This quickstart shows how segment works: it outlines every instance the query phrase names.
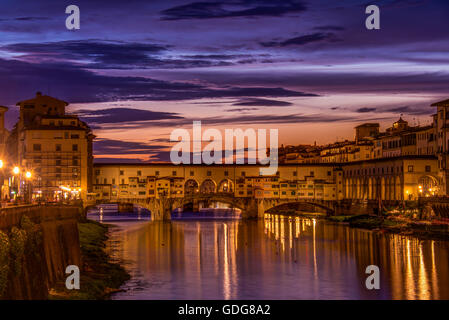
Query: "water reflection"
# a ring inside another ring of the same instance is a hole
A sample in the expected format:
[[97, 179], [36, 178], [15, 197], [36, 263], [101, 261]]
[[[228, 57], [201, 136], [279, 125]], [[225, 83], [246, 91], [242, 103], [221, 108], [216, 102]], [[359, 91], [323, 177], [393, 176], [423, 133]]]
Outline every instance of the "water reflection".
[[[449, 247], [447, 242], [422, 241], [409, 237], [386, 234], [376, 234], [371, 232], [328, 223], [319, 220], [266, 214], [264, 221], [185, 221], [133, 223], [125, 222], [119, 224], [121, 229], [113, 233], [110, 244], [117, 259], [128, 261], [127, 267], [134, 278], [124, 287], [128, 291], [114, 295], [114, 299], [449, 299]], [[381, 272], [381, 290], [367, 290], [365, 286], [365, 268], [371, 264], [379, 265]]]

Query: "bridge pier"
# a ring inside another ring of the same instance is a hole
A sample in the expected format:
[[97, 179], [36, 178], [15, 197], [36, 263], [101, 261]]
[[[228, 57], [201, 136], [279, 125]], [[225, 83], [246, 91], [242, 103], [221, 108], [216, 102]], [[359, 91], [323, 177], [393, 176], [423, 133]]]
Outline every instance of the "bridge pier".
[[264, 218], [265, 210], [264, 200], [257, 200], [257, 217], [258, 219], [262, 219]]
[[193, 209], [192, 207], [193, 212], [198, 212], [199, 210], [199, 200], [193, 200]]
[[172, 205], [171, 201], [166, 201], [170, 199], [151, 199], [147, 205], [146, 206], [151, 212], [151, 220], [154, 221], [164, 221], [171, 220], [171, 217]]
[[245, 210], [242, 211], [242, 218], [249, 218], [254, 219], [252, 218], [262, 219], [264, 218], [265, 208], [264, 200], [262, 199], [250, 199], [245, 205]]

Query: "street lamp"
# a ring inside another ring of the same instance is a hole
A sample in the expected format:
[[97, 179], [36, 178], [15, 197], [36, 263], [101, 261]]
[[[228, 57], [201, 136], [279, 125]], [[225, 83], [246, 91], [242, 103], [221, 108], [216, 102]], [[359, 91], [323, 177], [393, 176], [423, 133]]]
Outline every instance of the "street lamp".
[[30, 182], [31, 176], [32, 178], [32, 174], [30, 171], [26, 171], [25, 175], [26, 181], [26, 200], [29, 204], [32, 200], [32, 186]]
[[4, 164], [3, 160], [0, 160], [0, 169], [3, 168]]
[[20, 169], [18, 166], [14, 166], [12, 172], [14, 176], [12, 177], [13, 181], [13, 189], [12, 193], [14, 196], [14, 200], [16, 200], [20, 193], [20, 179], [19, 172], [20, 174]]

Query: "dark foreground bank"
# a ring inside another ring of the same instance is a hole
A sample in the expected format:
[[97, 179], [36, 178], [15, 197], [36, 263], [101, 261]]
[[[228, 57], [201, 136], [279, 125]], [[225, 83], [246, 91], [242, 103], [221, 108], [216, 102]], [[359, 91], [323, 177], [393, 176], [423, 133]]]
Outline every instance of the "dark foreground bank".
[[120, 264], [110, 262], [110, 258], [105, 250], [109, 226], [90, 220], [86, 220], [83, 222], [78, 223], [79, 234], [82, 262], [79, 290], [67, 290], [65, 287], [65, 281], [60, 281], [50, 292], [49, 299], [70, 299], [93, 300], [108, 299], [111, 293], [119, 291], [122, 284], [131, 277]]

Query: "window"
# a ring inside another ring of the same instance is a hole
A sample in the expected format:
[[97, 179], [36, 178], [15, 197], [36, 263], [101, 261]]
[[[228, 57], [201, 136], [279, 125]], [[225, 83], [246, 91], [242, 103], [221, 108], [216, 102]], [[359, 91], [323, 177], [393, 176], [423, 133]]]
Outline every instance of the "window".
[[98, 169], [95, 170], [95, 175], [100, 175], [100, 170]]
[[142, 174], [142, 173], [139, 169], [137, 172], [137, 176], [141, 176]]
[[62, 145], [60, 144], [56, 144], [56, 151], [59, 152], [62, 150]]
[[41, 151], [41, 144], [33, 144], [33, 151]]
[[115, 178], [112, 178], [112, 184], [116, 185], [115, 184], [116, 182]]
[[78, 158], [77, 157], [73, 157], [72, 160], [72, 165], [77, 166], [78, 164]]
[[72, 134], [71, 137], [71, 139], [79, 139], [80, 138], [79, 134]]
[[229, 174], [229, 172], [228, 171], [224, 171], [224, 176], [228, 176]]
[[68, 132], [64, 132], [64, 138], [67, 139], [69, 138], [69, 133]]
[[431, 166], [430, 165], [426, 165], [425, 168], [425, 172], [431, 172]]
[[172, 171], [172, 176], [176, 176], [177, 175], [177, 171]]
[[293, 175], [295, 178], [298, 174], [298, 172], [297, 171], [293, 171]]
[[413, 172], [414, 170], [414, 166], [413, 165], [409, 165], [408, 168], [408, 172]]
[[246, 172], [244, 171], [242, 171], [241, 173], [241, 177], [242, 175], [243, 177], [246, 176]]
[[207, 176], [211, 176], [211, 171], [207, 171]]
[[331, 171], [327, 171], [327, 175], [330, 176], [332, 175], [332, 172]]
[[56, 161], [55, 165], [58, 166], [62, 165], [61, 164], [61, 160], [56, 160]]
[[107, 184], [107, 178], [104, 178], [104, 184]]
[[155, 175], [158, 176], [160, 174], [159, 171], [155, 171]]
[[78, 151], [78, 144], [73, 144], [72, 147], [72, 151]]
[[124, 170], [120, 170], [120, 175], [124, 175]]
[[313, 177], [314, 177], [314, 171], [310, 171], [310, 176]]
[[194, 176], [194, 171], [190, 171], [190, 176]]

